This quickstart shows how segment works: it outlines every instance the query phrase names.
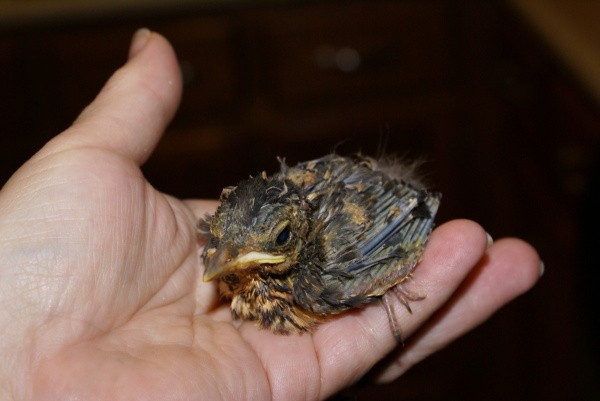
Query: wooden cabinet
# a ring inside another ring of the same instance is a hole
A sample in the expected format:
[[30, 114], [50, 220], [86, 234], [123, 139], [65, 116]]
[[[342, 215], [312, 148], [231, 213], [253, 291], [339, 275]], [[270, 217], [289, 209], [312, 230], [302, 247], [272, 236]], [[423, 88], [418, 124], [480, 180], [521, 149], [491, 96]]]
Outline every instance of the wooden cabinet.
[[444, 162], [446, 151], [438, 144], [451, 142], [450, 136], [455, 133], [457, 63], [454, 8], [446, 1], [390, 1], [306, 4], [270, 7], [171, 10], [168, 14], [123, 15], [50, 22], [7, 28], [0, 36], [15, 52], [6, 62], [15, 66], [19, 87], [10, 87], [4, 98], [25, 104], [23, 114], [17, 119], [0, 121], [5, 132], [19, 132], [26, 147], [15, 154], [0, 178], [5, 179], [30, 153], [68, 125], [97, 92], [109, 75], [125, 61], [130, 36], [140, 26], [147, 26], [165, 35], [172, 43], [179, 57], [185, 84], [181, 107], [154, 154], [144, 167], [144, 172], [157, 188], [182, 197], [215, 197], [223, 185], [234, 183], [251, 173], [276, 168], [276, 155], [287, 157], [290, 163], [318, 156], [336, 149], [345, 153], [361, 151], [372, 154], [382, 150]]
[[448, 85], [450, 49], [449, 5], [439, 2], [424, 2], [351, 2], [345, 5], [331, 4], [283, 10], [271, 10], [255, 13], [250, 23], [254, 49], [261, 56], [258, 74], [263, 95], [279, 106], [296, 107], [310, 105], [327, 105], [343, 103], [362, 103], [372, 98], [394, 97]]

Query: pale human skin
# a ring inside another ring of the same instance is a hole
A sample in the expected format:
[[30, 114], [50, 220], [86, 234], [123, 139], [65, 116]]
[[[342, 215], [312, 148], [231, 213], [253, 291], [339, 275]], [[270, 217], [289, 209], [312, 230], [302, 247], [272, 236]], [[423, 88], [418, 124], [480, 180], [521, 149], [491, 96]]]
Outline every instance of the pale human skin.
[[383, 306], [377, 303], [322, 324], [313, 334], [281, 336], [256, 328], [253, 323], [232, 324], [227, 305], [218, 301], [214, 283], [205, 283], [200, 279], [203, 269], [193, 228], [199, 216], [215, 209], [215, 201], [183, 201], [156, 191], [142, 176], [139, 167], [149, 156], [180, 102], [181, 82], [174, 52], [162, 36], [143, 29], [134, 36], [127, 64], [113, 75], [96, 99], [69, 128], [47, 144], [15, 173], [0, 193], [0, 399], [84, 400], [322, 400], [356, 381], [389, 354], [373, 379], [382, 382], [394, 380], [415, 364], [490, 317], [497, 309], [533, 286], [541, 274], [540, 258], [532, 247], [519, 239], [503, 239], [490, 244], [482, 227], [472, 221], [456, 220], [440, 225], [435, 231], [409, 288], [427, 296], [414, 304], [412, 315], [398, 304], [395, 309], [406, 341], [402, 351], [392, 336]]

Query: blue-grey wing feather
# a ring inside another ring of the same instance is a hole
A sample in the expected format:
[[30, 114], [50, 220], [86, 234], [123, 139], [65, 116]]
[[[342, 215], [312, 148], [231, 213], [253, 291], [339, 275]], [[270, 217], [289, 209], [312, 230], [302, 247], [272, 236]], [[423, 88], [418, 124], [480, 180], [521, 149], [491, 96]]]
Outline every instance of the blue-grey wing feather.
[[[308, 197], [315, 205], [313, 220], [319, 224], [312, 246], [320, 251], [321, 260], [309, 262], [317, 264], [318, 269], [301, 269], [295, 293], [298, 302], [304, 307], [317, 313], [334, 308], [342, 310], [369, 302], [409, 276], [420, 258], [433, 225], [433, 220], [439, 205], [440, 195], [428, 192], [405, 182], [396, 180], [375, 169], [369, 158], [358, 161], [333, 155], [293, 167], [292, 175], [301, 176], [308, 171], [314, 176], [304, 184]], [[302, 278], [303, 274], [313, 276]], [[310, 284], [311, 288], [302, 287]]]

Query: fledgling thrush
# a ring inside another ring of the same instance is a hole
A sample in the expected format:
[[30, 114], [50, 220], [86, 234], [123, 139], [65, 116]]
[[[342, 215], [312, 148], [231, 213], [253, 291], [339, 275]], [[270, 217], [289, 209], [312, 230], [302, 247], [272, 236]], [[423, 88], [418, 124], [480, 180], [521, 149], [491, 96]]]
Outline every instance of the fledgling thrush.
[[197, 232], [207, 240], [202, 257], [205, 265], [204, 281], [219, 279], [219, 292], [230, 300], [233, 319], [254, 320], [259, 326], [281, 334], [309, 332], [320, 322], [335, 314], [379, 300], [383, 301], [394, 336], [401, 341], [399, 326], [388, 297], [394, 293], [410, 311], [408, 301], [417, 298], [401, 288], [419, 261], [430, 233], [440, 200], [440, 194], [428, 192], [414, 179], [411, 168], [387, 165], [367, 157], [344, 157], [333, 154], [289, 167], [281, 160], [280, 172], [269, 177], [264, 173], [223, 190], [220, 205], [213, 216], [208, 216], [199, 222]]

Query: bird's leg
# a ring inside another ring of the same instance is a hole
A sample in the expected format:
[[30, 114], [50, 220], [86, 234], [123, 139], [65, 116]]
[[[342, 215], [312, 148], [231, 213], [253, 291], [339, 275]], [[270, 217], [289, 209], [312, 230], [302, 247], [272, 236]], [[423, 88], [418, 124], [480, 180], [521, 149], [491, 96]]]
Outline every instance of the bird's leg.
[[403, 344], [400, 328], [393, 306], [393, 300], [390, 300], [390, 297], [395, 296], [410, 313], [412, 313], [409, 302], [419, 301], [425, 298], [425, 296], [412, 293], [404, 288], [399, 284], [392, 288], [392, 290], [385, 293], [382, 298], [382, 301], [387, 314], [390, 327], [395, 338], [399, 344]]
[[425, 295], [415, 294], [403, 288], [401, 284], [399, 284], [391, 288], [398, 299], [412, 315], [412, 311], [409, 302], [413, 302], [421, 300], [425, 298]]
[[387, 315], [390, 328], [394, 337], [399, 344], [404, 344], [401, 336], [400, 328], [393, 306], [393, 301], [389, 299], [392, 295], [387, 291], [382, 297], [382, 301]]

